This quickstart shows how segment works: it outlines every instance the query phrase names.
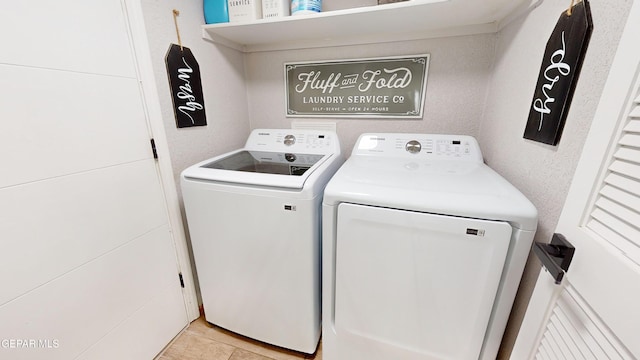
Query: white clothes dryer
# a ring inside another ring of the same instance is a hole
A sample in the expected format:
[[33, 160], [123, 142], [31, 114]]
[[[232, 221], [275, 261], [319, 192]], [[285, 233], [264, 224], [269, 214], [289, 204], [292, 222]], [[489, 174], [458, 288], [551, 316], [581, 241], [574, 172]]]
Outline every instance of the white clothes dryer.
[[271, 344], [306, 353], [313, 353], [317, 346], [321, 330], [321, 202], [325, 185], [343, 162], [337, 135], [329, 131], [257, 129], [251, 133], [244, 148], [200, 162], [184, 170], [181, 175], [181, 183], [188, 225], [201, 292], [206, 321], [226, 329]]
[[483, 163], [481, 152], [475, 139], [470, 136], [380, 133], [360, 135], [351, 156], [329, 182], [325, 190], [323, 205], [323, 357], [332, 360], [366, 360], [495, 359], [537, 226], [537, 210], [515, 187]]

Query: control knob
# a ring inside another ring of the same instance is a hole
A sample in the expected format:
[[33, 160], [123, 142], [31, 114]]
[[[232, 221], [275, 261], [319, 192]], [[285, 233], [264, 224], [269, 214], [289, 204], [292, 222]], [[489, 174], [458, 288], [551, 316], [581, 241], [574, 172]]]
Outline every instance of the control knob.
[[295, 154], [287, 153], [285, 153], [285, 157], [286, 161], [290, 162], [294, 162], [297, 158]]
[[288, 146], [295, 144], [296, 140], [296, 139], [294, 135], [286, 135], [284, 138], [284, 144]]
[[413, 154], [419, 153], [421, 149], [421, 143], [415, 140], [410, 140], [412, 141], [407, 142], [405, 146], [405, 150]]

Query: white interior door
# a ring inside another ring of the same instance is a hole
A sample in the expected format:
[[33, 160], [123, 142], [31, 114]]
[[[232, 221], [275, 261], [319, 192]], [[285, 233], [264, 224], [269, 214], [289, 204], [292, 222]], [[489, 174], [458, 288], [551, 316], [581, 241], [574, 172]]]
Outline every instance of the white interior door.
[[557, 228], [575, 247], [573, 262], [560, 285], [555, 285], [553, 280], [546, 271], [541, 272], [513, 351], [511, 359], [640, 359], [640, 71], [640, 2], [634, 2], [580, 161]]
[[63, 0], [55, 1], [7, 1], [0, 12], [0, 31], [3, 49], [0, 53], [0, 214], [0, 273], [3, 279], [0, 294], [0, 359], [151, 359], [188, 323], [178, 273], [176, 252], [157, 166], [150, 148], [150, 136], [123, 2], [119, 0]]

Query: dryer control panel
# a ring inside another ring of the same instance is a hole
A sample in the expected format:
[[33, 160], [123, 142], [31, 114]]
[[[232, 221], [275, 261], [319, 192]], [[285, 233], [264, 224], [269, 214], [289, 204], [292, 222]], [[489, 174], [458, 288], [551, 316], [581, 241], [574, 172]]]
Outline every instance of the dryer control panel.
[[353, 151], [352, 155], [366, 155], [392, 157], [403, 157], [417, 159], [426, 159], [455, 161], [455, 160], [476, 162], [483, 163], [481, 151], [477, 142], [474, 137], [462, 135], [420, 134], [388, 133], [370, 133], [361, 135]]

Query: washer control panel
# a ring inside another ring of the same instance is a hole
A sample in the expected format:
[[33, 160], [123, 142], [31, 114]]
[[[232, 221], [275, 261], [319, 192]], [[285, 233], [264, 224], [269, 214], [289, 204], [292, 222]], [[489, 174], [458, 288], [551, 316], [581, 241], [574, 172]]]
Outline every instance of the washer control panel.
[[252, 149], [264, 151], [281, 151], [289, 153], [297, 152], [316, 153], [340, 153], [339, 144], [336, 133], [330, 131], [299, 129], [257, 129], [251, 133], [245, 145], [245, 149]]
[[376, 134], [365, 134], [361, 135], [353, 151], [353, 155], [370, 155], [396, 157], [404, 157], [416, 159], [440, 159], [482, 162], [482, 155], [477, 142], [474, 137], [461, 135], [421, 134], [383, 133]]

